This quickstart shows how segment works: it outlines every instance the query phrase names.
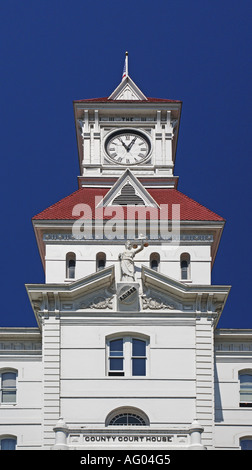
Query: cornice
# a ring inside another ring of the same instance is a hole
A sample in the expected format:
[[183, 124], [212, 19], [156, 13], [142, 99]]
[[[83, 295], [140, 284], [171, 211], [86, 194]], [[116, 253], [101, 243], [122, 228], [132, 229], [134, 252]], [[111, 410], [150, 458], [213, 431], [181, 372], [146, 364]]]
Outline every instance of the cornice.
[[252, 329], [231, 329], [217, 328], [215, 332], [215, 340], [216, 342], [221, 341], [219, 342], [228, 341], [252, 341]]
[[41, 340], [41, 333], [39, 329], [40, 328], [34, 327], [33, 328], [27, 327], [0, 327], [0, 341], [12, 339], [11, 340], [19, 341], [24, 340], [29, 341], [34, 340], [38, 341]]

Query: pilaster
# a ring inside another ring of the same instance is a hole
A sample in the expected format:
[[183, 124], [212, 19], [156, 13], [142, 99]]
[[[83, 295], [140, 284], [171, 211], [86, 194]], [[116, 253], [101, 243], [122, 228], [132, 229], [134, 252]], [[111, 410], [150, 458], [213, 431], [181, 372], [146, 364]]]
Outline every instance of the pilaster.
[[55, 434], [53, 429], [60, 416], [60, 319], [54, 316], [44, 317], [43, 326], [43, 446], [45, 449], [49, 448], [54, 444]]
[[196, 419], [200, 422], [204, 429], [202, 436], [202, 444], [210, 448], [213, 446], [214, 418], [214, 371], [213, 350], [214, 352], [213, 343], [213, 328], [212, 321], [206, 316], [199, 316], [196, 320], [196, 332], [195, 336], [196, 352]]

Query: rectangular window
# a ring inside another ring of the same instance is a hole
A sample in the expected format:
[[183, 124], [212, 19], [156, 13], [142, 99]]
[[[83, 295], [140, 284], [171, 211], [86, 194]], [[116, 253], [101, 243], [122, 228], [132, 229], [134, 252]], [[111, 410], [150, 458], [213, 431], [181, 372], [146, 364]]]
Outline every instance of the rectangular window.
[[132, 341], [132, 375], [135, 376], [145, 376], [146, 374], [146, 342], [142, 340], [134, 339]]
[[187, 261], [183, 260], [181, 262], [181, 279], [183, 280], [187, 280], [188, 278], [188, 265]]
[[123, 339], [118, 339], [110, 341], [109, 352], [109, 376], [123, 376], [124, 374], [124, 367], [123, 346]]
[[10, 372], [5, 372], [7, 373], [2, 373], [1, 380], [1, 402], [4, 403], [15, 403], [16, 401], [16, 373]]
[[252, 374], [241, 373], [239, 379], [240, 377], [240, 406], [247, 407], [245, 406], [252, 407]]
[[147, 344], [145, 340], [136, 339], [129, 336], [124, 336], [124, 337], [109, 341], [108, 346], [108, 376], [123, 376], [127, 377], [140, 376], [146, 376], [147, 352]]
[[240, 442], [241, 450], [252, 450], [252, 440], [251, 438], [249, 439], [241, 439]]
[[1, 450], [15, 450], [16, 448], [16, 439], [12, 438], [3, 438], [5, 439], [1, 439], [0, 444], [1, 444], [0, 447]]

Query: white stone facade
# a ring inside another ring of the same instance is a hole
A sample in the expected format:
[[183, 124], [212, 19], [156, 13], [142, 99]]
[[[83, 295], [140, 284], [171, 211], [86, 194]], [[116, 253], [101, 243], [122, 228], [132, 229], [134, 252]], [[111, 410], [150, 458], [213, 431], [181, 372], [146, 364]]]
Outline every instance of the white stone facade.
[[[0, 441], [2, 448], [15, 448], [19, 450], [64, 449], [220, 449], [239, 450], [243, 439], [252, 440], [251, 382], [244, 387], [243, 377], [252, 375], [252, 330], [240, 330], [218, 329], [218, 322], [231, 286], [214, 286], [211, 282], [211, 271], [224, 224], [217, 220], [181, 221], [179, 242], [164, 243], [159, 239], [148, 239], [148, 229], [146, 236], [148, 243], [134, 258], [134, 279], [130, 282], [122, 281], [119, 255], [124, 249], [126, 239], [76, 239], [72, 237], [73, 220], [36, 217], [34, 227], [45, 272], [45, 284], [27, 284], [26, 289], [38, 323], [38, 328], [0, 328]], [[106, 201], [109, 205], [114, 192], [118, 195], [117, 178], [124, 178], [124, 170], [117, 165], [114, 169], [104, 153], [103, 135], [111, 122], [115, 128], [150, 126], [153, 135], [151, 160], [135, 166], [125, 177], [131, 178], [138, 197], [142, 197], [146, 204], [153, 204], [145, 189], [153, 185], [157, 188], [175, 188], [176, 182], [173, 172], [176, 149], [175, 129], [180, 119], [179, 103], [150, 103], [130, 78], [126, 78], [113, 93], [107, 103], [76, 103], [75, 114], [81, 173], [79, 181], [80, 188], [105, 186], [113, 189]], [[134, 179], [143, 175], [147, 180], [141, 183]], [[135, 103], [146, 100], [144, 110]], [[122, 116], [132, 119], [122, 123]], [[166, 181], [157, 177], [166, 174]], [[111, 183], [108, 178], [111, 174], [115, 180]], [[245, 399], [241, 398], [241, 392], [246, 394]], [[189, 260], [185, 266], [183, 260]], [[139, 239], [134, 242], [139, 246]]]

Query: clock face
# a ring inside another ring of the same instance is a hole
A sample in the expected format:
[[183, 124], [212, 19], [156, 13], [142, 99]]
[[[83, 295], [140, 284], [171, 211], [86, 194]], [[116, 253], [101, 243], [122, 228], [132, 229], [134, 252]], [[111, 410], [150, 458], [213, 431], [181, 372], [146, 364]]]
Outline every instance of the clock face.
[[133, 165], [142, 163], [148, 156], [150, 152], [151, 147], [149, 139], [145, 135], [140, 132], [132, 130], [117, 131], [110, 135], [106, 141], [105, 146], [105, 150], [109, 157], [116, 163], [123, 165]]

